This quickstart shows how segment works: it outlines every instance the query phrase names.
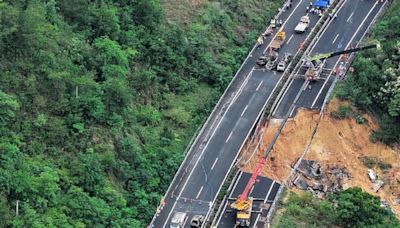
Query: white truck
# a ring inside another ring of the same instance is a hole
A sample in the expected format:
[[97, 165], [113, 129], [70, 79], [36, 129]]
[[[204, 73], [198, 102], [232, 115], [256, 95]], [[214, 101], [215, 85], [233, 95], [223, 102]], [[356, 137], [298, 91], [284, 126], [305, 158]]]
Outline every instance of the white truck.
[[171, 220], [170, 227], [171, 228], [183, 228], [185, 223], [187, 219], [187, 214], [183, 212], [179, 212], [175, 213]]
[[302, 16], [300, 19], [300, 21], [297, 26], [296, 26], [294, 30], [295, 30], [296, 33], [302, 33], [306, 31], [309, 26], [310, 22], [310, 20], [308, 16]]

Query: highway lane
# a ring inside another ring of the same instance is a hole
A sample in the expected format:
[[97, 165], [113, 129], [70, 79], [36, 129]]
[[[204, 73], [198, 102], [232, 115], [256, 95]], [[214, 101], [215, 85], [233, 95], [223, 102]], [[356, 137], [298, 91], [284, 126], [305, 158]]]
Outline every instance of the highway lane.
[[[341, 50], [351, 46], [351, 44], [356, 44], [361, 38], [367, 28], [379, 11], [383, 4], [378, 1], [360, 0], [347, 0], [338, 13], [338, 17], [329, 24], [326, 30], [316, 43], [311, 52], [311, 55]], [[310, 83], [308, 87], [301, 95], [296, 103], [296, 107], [320, 108], [331, 85], [334, 79], [331, 75], [325, 75], [325, 79], [320, 80]], [[300, 77], [293, 80], [288, 88], [285, 92], [283, 97], [274, 112], [274, 118], [282, 118], [288, 111], [296, 95], [304, 83], [304, 79]], [[337, 57], [326, 60], [325, 67], [329, 69], [334, 67], [339, 58], [340, 57]], [[297, 74], [303, 73], [305, 72], [297, 72]]]
[[[253, 206], [252, 208], [253, 212], [251, 219], [251, 227], [263, 227], [262, 221], [260, 223], [260, 218], [264, 216], [265, 217], [269, 209], [270, 205], [274, 200], [280, 185], [276, 182], [268, 178], [264, 177], [258, 177], [258, 181], [250, 193], [250, 197], [254, 198]], [[230, 193], [227, 201], [223, 202], [222, 207], [222, 212], [219, 214], [215, 225], [219, 228], [231, 228], [235, 226], [235, 219], [236, 215], [235, 210], [231, 209], [229, 205], [234, 202], [237, 197], [241, 194], [250, 178], [251, 173], [245, 173], [241, 172]]]
[[[231, 93], [229, 96], [230, 102], [222, 108], [226, 111], [220, 117], [219, 121], [213, 123], [207, 137], [192, 148], [193, 151], [189, 151], [188, 155], [191, 159], [186, 159], [170, 188], [165, 198], [165, 205], [156, 215], [151, 223], [156, 227], [164, 227], [169, 224], [171, 217], [175, 212], [182, 211], [188, 212], [189, 219], [195, 214], [199, 214], [206, 215], [215, 199], [219, 190], [239, 151], [271, 94], [283, 74], [272, 71], [252, 70], [256, 59], [265, 50], [270, 37], [264, 45], [258, 48], [253, 50], [237, 74], [237, 77], [243, 77], [244, 79], [242, 84], [233, 85], [239, 93]], [[294, 53], [307, 34], [293, 36], [289, 41], [290, 36], [293, 35], [293, 29], [298, 22], [299, 18], [305, 14], [305, 8], [309, 2], [300, 0], [292, 9], [294, 11], [286, 11], [282, 16], [283, 20], [290, 16], [290, 19], [285, 21], [285, 30], [287, 33], [288, 42], [282, 47], [280, 53], [290, 52]], [[312, 20], [312, 25], [314, 25], [319, 17], [313, 15]]]

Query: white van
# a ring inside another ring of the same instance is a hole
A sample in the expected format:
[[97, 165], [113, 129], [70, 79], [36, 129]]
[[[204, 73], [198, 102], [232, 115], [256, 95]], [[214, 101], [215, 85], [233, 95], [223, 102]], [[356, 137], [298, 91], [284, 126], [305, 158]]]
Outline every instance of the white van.
[[170, 227], [171, 228], [183, 228], [184, 225], [187, 219], [187, 214], [183, 212], [179, 212], [175, 213], [171, 220]]

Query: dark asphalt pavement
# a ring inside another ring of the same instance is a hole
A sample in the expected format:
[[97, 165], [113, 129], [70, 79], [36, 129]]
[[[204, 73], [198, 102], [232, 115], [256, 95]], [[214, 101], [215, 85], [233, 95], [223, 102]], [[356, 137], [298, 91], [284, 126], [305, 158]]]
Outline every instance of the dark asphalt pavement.
[[[230, 87], [221, 99], [225, 99], [225, 104], [216, 108], [221, 110], [214, 116], [210, 116], [211, 120], [206, 128], [187, 155], [186, 159], [182, 164], [180, 169], [166, 194], [164, 206], [155, 217], [152, 223], [155, 227], [167, 227], [173, 214], [177, 212], [187, 212], [189, 221], [194, 214], [207, 215], [239, 151], [260, 115], [282, 74], [274, 71], [253, 70], [256, 60], [266, 48], [272, 38], [271, 35], [260, 48], [254, 49], [238, 72]], [[304, 14], [308, 1], [299, 1], [292, 9], [282, 14], [280, 19], [286, 22], [284, 29], [287, 35], [287, 41], [278, 53], [290, 52], [294, 54], [310, 30], [303, 34], [293, 34], [293, 29]], [[311, 16], [312, 26], [316, 24], [318, 16]], [[285, 19], [292, 14], [289, 20]]]
[[[263, 225], [260, 221], [260, 217], [265, 217], [268, 212], [269, 208], [275, 197], [280, 186], [277, 182], [265, 177], [258, 177], [258, 180], [252, 191], [251, 191], [249, 196], [254, 198], [252, 210], [253, 211], [251, 219], [251, 227], [254, 227], [255, 223], [257, 227], [263, 227]], [[223, 208], [222, 213], [219, 214], [215, 225], [219, 228], [231, 228], [235, 226], [236, 211], [230, 208], [230, 204], [234, 202], [237, 197], [242, 193], [246, 185], [250, 178], [251, 174], [249, 173], [240, 173], [239, 177], [235, 183], [227, 201], [223, 202], [222, 205]]]
[[[362, 37], [370, 23], [371, 23], [379, 11], [383, 4], [378, 1], [364, 0], [347, 0], [344, 6], [338, 13], [338, 17], [329, 25], [312, 50], [311, 55], [337, 51], [349, 48], [352, 44], [355, 45]], [[316, 81], [310, 83], [307, 89], [302, 92], [296, 103], [296, 107], [303, 107], [317, 109], [321, 108], [321, 107], [329, 89], [335, 77], [332, 76], [327, 79], [323, 79]], [[281, 101], [275, 111], [273, 116], [276, 118], [281, 118], [285, 116], [304, 82], [304, 78], [300, 77], [293, 80], [284, 95]], [[326, 59], [325, 68], [332, 69], [335, 65], [339, 58], [338, 56], [327, 60]]]

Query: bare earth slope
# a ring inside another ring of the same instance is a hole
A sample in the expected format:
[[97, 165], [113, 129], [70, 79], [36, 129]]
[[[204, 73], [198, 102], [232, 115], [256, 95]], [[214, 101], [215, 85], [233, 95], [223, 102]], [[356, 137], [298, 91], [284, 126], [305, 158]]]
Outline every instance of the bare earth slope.
[[[387, 201], [395, 213], [400, 217], [400, 205], [396, 203], [396, 199], [400, 198], [400, 149], [392, 148], [380, 143], [374, 143], [370, 141], [370, 135], [378, 126], [376, 122], [368, 115], [363, 116], [368, 122], [364, 124], [357, 124], [354, 118], [350, 119], [339, 120], [330, 116], [330, 113], [344, 103], [337, 100], [333, 100], [329, 104], [321, 121], [310, 148], [307, 152], [305, 159], [318, 161], [324, 167], [337, 164], [345, 166], [352, 177], [345, 181], [343, 187], [346, 188], [357, 186], [370, 193], [381, 197], [381, 199]], [[286, 125], [278, 139], [261, 174], [281, 182], [286, 180], [291, 171], [291, 165], [302, 155], [313, 130], [319, 118], [319, 113], [308, 110], [300, 110], [294, 119], [289, 121]], [[372, 169], [376, 172], [379, 178], [386, 183], [377, 193], [373, 191], [371, 182], [368, 177], [367, 172], [368, 168], [363, 161], [362, 157], [368, 157], [383, 164], [388, 164], [392, 167], [380, 168], [376, 164]], [[271, 139], [279, 124], [275, 121], [270, 123], [264, 135], [264, 146], [258, 152], [242, 169], [247, 172], [252, 172], [258, 159], [261, 155]]]

